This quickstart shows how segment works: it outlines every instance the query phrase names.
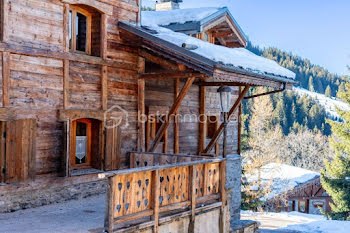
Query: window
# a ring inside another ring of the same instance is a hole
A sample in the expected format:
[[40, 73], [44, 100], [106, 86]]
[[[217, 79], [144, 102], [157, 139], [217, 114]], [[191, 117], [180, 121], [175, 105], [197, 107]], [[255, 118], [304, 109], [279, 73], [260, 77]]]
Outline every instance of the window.
[[72, 144], [71, 163], [74, 169], [75, 168], [90, 167], [91, 165], [91, 139], [92, 121], [88, 119], [81, 119], [73, 122], [72, 129], [73, 133]]
[[92, 17], [90, 12], [88, 11], [78, 7], [71, 6], [70, 8], [69, 17], [69, 46], [71, 51], [84, 53], [91, 54], [91, 25]]
[[[219, 127], [219, 117], [217, 116], [207, 116], [206, 133], [206, 141], [208, 142], [204, 142], [204, 144], [209, 143], [209, 141], [213, 138], [216, 131]], [[219, 154], [219, 141], [217, 141], [215, 145], [215, 152], [218, 157]]]

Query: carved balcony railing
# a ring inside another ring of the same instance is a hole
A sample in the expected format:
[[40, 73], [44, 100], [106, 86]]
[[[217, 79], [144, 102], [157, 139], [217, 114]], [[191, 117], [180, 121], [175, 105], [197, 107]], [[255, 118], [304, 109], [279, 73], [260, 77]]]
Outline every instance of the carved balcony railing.
[[148, 153], [130, 153], [131, 166], [137, 165], [134, 168], [112, 172], [104, 173], [103, 176], [108, 177], [107, 203], [105, 223], [105, 231], [110, 233], [116, 231], [120, 231], [126, 228], [130, 230], [134, 227], [136, 229], [154, 227], [154, 232], [158, 232], [159, 224], [172, 219], [172, 216], [190, 216], [191, 226], [194, 227], [195, 217], [196, 213], [216, 208], [221, 208], [221, 219], [220, 228], [224, 228], [225, 185], [226, 167], [226, 159], [210, 159], [193, 156], [182, 156]]

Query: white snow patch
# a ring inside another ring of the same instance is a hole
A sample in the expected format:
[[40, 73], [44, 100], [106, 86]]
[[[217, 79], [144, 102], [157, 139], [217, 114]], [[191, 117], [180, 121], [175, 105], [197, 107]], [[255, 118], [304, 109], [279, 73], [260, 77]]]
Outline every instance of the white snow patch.
[[[281, 222], [288, 222], [288, 226], [281, 228], [277, 228], [282, 232], [296, 231], [300, 232], [331, 233], [348, 233], [350, 228], [350, 221], [341, 221], [327, 220], [324, 216], [320, 215], [305, 214], [297, 212], [290, 212], [272, 213], [266, 212], [260, 213], [249, 211], [241, 211], [242, 216], [245, 218], [257, 218], [263, 220], [267, 226], [272, 223], [268, 221], [277, 222], [278, 219]], [[293, 222], [293, 224], [289, 224]]]
[[192, 22], [199, 21], [215, 13], [221, 9], [222, 8], [211, 7], [207, 7], [209, 8], [200, 8], [184, 9], [180, 9], [165, 11], [142, 11], [141, 15], [142, 19], [142, 24], [146, 26], [147, 25], [161, 25], [165, 26], [170, 24], [172, 23], [176, 23], [183, 24], [187, 22]]
[[325, 95], [314, 92], [298, 87], [294, 87], [293, 89], [298, 95], [302, 96], [306, 95], [309, 96], [317, 101], [320, 105], [324, 107], [326, 111], [329, 115], [330, 116], [334, 118], [340, 118], [336, 110], [336, 106], [342, 110], [346, 111], [350, 111], [350, 108], [347, 103], [333, 97], [331, 98], [325, 96]]
[[[270, 188], [271, 192], [265, 197], [262, 199], [269, 199], [278, 195], [301, 184], [313, 179], [321, 174], [309, 170], [296, 167], [284, 164], [275, 163], [271, 163], [262, 167], [260, 171], [260, 177], [262, 185], [267, 184]], [[247, 180], [250, 183], [257, 182], [258, 178], [258, 170], [253, 174], [246, 174]]]
[[232, 66], [238, 68], [242, 68], [251, 72], [264, 75], [269, 74], [286, 77], [293, 79], [295, 78], [295, 74], [291, 71], [282, 67], [272, 60], [256, 55], [244, 48], [230, 48], [222, 46], [209, 43], [196, 38], [191, 37], [182, 33], [178, 33], [168, 29], [161, 27], [157, 25], [149, 25], [148, 28], [157, 32], [157, 34], [152, 34], [155, 36], [166, 41], [181, 47], [183, 43], [194, 45], [198, 47], [197, 49], [191, 51], [216, 62], [224, 64], [228, 66]]

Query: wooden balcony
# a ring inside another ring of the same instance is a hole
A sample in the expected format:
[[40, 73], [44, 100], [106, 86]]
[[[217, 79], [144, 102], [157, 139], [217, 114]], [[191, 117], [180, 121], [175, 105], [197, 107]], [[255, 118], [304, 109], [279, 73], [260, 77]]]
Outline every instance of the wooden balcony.
[[117, 232], [132, 231], [138, 229], [153, 228], [153, 232], [159, 232], [159, 226], [176, 218], [183, 217], [190, 217], [189, 231], [193, 232], [195, 223], [196, 215], [202, 212], [220, 208], [220, 232], [224, 232], [225, 224], [225, 190], [226, 160], [221, 158], [214, 159], [206, 157], [182, 155], [175, 155], [151, 153], [130, 153], [130, 161], [131, 169], [105, 173], [101, 175], [108, 178], [108, 183], [105, 224], [105, 232]]

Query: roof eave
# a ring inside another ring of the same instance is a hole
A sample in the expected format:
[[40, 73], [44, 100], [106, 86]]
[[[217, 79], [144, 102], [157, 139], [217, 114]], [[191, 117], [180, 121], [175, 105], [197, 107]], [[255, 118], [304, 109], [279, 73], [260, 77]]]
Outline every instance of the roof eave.
[[[119, 27], [144, 39], [145, 47], [151, 49], [155, 52], [161, 55], [165, 55], [175, 61], [179, 62], [188, 66], [202, 73], [206, 74], [215, 78], [215, 73], [218, 74], [218, 71], [226, 72], [225, 77], [240, 75], [246, 76], [246, 82], [241, 82], [244, 83], [258, 85], [263, 82], [252, 82], [252, 80], [261, 79], [266, 81], [264, 85], [275, 87], [284, 83], [292, 85], [296, 83], [295, 81], [290, 79], [286, 77], [281, 77], [270, 75], [264, 74], [258, 74], [253, 72], [238, 68], [225, 66], [184, 48], [180, 47], [176, 45], [161, 39], [140, 28], [125, 22], [119, 22]], [[269, 82], [276, 83], [272, 85], [268, 85]], [[249, 81], [249, 77], [253, 78]], [[228, 77], [226, 81], [230, 81]]]

